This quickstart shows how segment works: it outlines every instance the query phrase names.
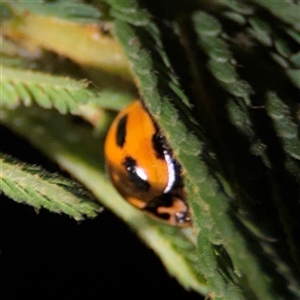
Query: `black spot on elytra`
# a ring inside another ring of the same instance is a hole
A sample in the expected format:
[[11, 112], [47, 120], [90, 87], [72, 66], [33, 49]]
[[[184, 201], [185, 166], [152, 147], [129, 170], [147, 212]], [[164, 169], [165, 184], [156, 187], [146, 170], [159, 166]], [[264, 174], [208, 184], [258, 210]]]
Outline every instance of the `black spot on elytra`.
[[117, 126], [116, 141], [117, 145], [122, 148], [125, 142], [126, 135], [126, 131], [127, 115], [124, 115], [119, 121]]
[[144, 180], [140, 177], [138, 175], [136, 171], [137, 164], [135, 160], [131, 157], [130, 156], [126, 156], [124, 163], [123, 163], [128, 173], [129, 178], [130, 180], [134, 185], [136, 189], [140, 191], [145, 192], [149, 191], [150, 187], [151, 187], [148, 181]]
[[164, 159], [164, 151], [166, 150], [165, 143], [165, 138], [156, 130], [155, 134], [153, 134], [152, 139], [152, 143], [154, 151], [155, 149], [156, 157], [159, 159]]

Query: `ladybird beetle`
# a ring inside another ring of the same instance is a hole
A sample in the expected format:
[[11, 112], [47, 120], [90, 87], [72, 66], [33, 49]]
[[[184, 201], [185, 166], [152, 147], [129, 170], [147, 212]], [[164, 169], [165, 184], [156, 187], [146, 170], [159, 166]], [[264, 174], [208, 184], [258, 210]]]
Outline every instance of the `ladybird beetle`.
[[182, 226], [187, 226], [191, 224], [189, 210], [186, 200], [186, 196], [181, 175], [181, 168], [179, 164], [173, 157], [171, 151], [153, 119], [143, 105], [142, 101], [136, 100], [117, 115], [110, 128], [107, 135], [104, 148], [107, 169], [113, 184], [120, 194], [132, 205], [146, 212], [153, 217], [173, 225]]

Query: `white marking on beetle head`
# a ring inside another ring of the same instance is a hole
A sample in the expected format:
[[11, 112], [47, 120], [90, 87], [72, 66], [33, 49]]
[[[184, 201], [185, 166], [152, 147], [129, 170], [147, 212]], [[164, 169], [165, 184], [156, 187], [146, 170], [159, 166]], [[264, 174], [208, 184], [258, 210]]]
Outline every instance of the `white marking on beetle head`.
[[165, 194], [169, 192], [173, 187], [174, 184], [176, 180], [176, 173], [175, 166], [174, 162], [172, 158], [168, 152], [169, 151], [164, 150], [164, 154], [165, 160], [167, 164], [168, 174], [168, 180], [167, 185], [163, 193]]
[[148, 179], [148, 177], [143, 168], [136, 166], [135, 169], [136, 173], [138, 176], [140, 178], [145, 181], [149, 180]]

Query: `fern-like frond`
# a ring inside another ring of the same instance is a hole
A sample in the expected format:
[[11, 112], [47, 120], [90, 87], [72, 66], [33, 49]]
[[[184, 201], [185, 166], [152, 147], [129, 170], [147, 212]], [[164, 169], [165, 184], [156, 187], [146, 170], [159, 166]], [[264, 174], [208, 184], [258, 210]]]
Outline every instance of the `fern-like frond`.
[[6, 3], [7, 8], [11, 10], [15, 14], [21, 14], [26, 10], [30, 11], [33, 13], [46, 16], [53, 16], [74, 22], [87, 23], [98, 21], [102, 15], [101, 11], [94, 6], [76, 1], [66, 1], [44, 2], [31, 2], [23, 1], [21, 2], [12, 0]]
[[[222, 5], [221, 15], [244, 27], [243, 35], [245, 39], [249, 38], [248, 42], [252, 44], [254, 40], [265, 48], [265, 54], [274, 60], [280, 67], [284, 69], [287, 75], [292, 81], [296, 87], [300, 88], [300, 75], [299, 52], [300, 43], [299, 36], [299, 14], [300, 8], [299, 4], [293, 3], [284, 3], [284, 1], [276, 1], [276, 4], [271, 2], [258, 0], [252, 2], [244, 3], [240, 1], [226, 1], [221, 0], [217, 1]], [[274, 13], [278, 19], [274, 27]]]
[[1, 71], [1, 106], [10, 108], [14, 108], [22, 103], [26, 106], [30, 106], [34, 102], [40, 106], [48, 109], [53, 107], [63, 114], [69, 112], [74, 114], [78, 114], [78, 106], [87, 102], [94, 94], [87, 89], [88, 83], [85, 81], [77, 81], [73, 79], [45, 74], [33, 71], [10, 68], [1, 66], [0, 73]]
[[[181, 46], [176, 40], [176, 34], [159, 22], [155, 22], [144, 8], [138, 11], [134, 19], [129, 18], [138, 1], [131, 1], [133, 9], [128, 11], [128, 5], [118, 1], [110, 0], [113, 14], [117, 19], [114, 23], [116, 35], [124, 47], [126, 55], [132, 64], [135, 77], [145, 103], [165, 134], [184, 171], [185, 184], [195, 223], [201, 230], [198, 239], [198, 268], [205, 274], [209, 285], [216, 295], [216, 299], [244, 299], [253, 298], [280, 299], [279, 290], [292, 297], [300, 294], [296, 281], [292, 274], [293, 264], [286, 265], [287, 269], [276, 269], [277, 264], [285, 264], [286, 255], [282, 232], [271, 231], [273, 235], [278, 235], [282, 243], [279, 247], [268, 241], [268, 226], [278, 222], [277, 215], [270, 217], [258, 212], [253, 202], [261, 201], [267, 205], [267, 200], [251, 194], [251, 176], [263, 176], [257, 170], [268, 168], [273, 164], [264, 141], [259, 134], [253, 117], [254, 103], [254, 87], [240, 69], [241, 52], [237, 52], [237, 56], [232, 54], [233, 46], [230, 42], [230, 37], [217, 18], [217, 14], [204, 12], [196, 8], [189, 16], [186, 27], [195, 31], [204, 58], [201, 62], [209, 80], [204, 77], [208, 89], [216, 89], [212, 95], [217, 95], [215, 102], [217, 109], [223, 112], [221, 119], [226, 125], [218, 124], [223, 135], [219, 144], [213, 150], [217, 151], [220, 162], [226, 166], [224, 173], [218, 173], [218, 168], [211, 162], [209, 137], [199, 128], [192, 128], [194, 114], [189, 109], [184, 96], [174, 92], [173, 85], [183, 92], [186, 86], [172, 78], [182, 65], [173, 59], [173, 69], [169, 67], [171, 59]], [[267, 181], [274, 194], [279, 179], [275, 176], [266, 176], [262, 179]], [[239, 158], [230, 152], [237, 149], [243, 154], [242, 164], [237, 164]], [[241, 5], [239, 9], [252, 13], [253, 9]], [[192, 41], [190, 52], [195, 51], [195, 40]], [[222, 251], [215, 252], [216, 246], [222, 245]], [[226, 186], [231, 187], [231, 193], [227, 193]], [[249, 210], [249, 215], [243, 213], [244, 208]], [[178, 20], [173, 16], [169, 24]], [[269, 264], [262, 264], [264, 259], [268, 259]], [[232, 113], [228, 117], [228, 106]], [[204, 124], [208, 130], [211, 124]], [[169, 49], [168, 42], [174, 43]], [[138, 21], [143, 14], [143, 22]], [[241, 145], [236, 145], [237, 141], [242, 141]], [[225, 269], [223, 261], [228, 261]], [[250, 208], [253, 203], [253, 216]], [[259, 226], [263, 219], [264, 227]], [[262, 235], [266, 240], [259, 240]], [[199, 62], [191, 61], [191, 65]], [[263, 249], [258, 255], [258, 249]], [[275, 260], [269, 261], [270, 256]], [[241, 138], [240, 131], [245, 139]], [[259, 239], [254, 240], [253, 235]]]
[[197, 32], [198, 42], [209, 57], [208, 65], [211, 72], [226, 91], [233, 96], [244, 100], [247, 105], [250, 105], [250, 98], [252, 90], [248, 83], [240, 79], [237, 71], [236, 70], [236, 61], [225, 42], [221, 36], [222, 28], [219, 22], [212, 16], [202, 11], [200, 11], [195, 13], [192, 17], [196, 32]]
[[81, 220], [86, 217], [95, 218], [100, 211], [100, 206], [94, 202], [90, 194], [88, 194], [84, 188], [78, 184], [61, 176], [47, 172], [41, 168], [36, 166], [32, 166], [19, 161], [5, 154], [1, 154], [0, 163], [1, 167], [0, 186], [2, 192], [12, 199], [18, 202], [25, 203], [32, 206], [37, 209], [43, 208], [56, 213], [64, 213], [77, 220]]
[[[116, 76], [122, 78], [126, 81], [132, 81], [128, 63], [123, 54], [120, 46], [111, 35], [111, 24], [106, 22], [101, 22], [96, 15], [100, 17], [99, 13], [94, 14], [89, 11], [90, 6], [78, 3], [70, 3], [63, 1], [53, 3], [35, 3], [25, 2], [21, 5], [17, 2], [8, 2], [2, 5], [8, 6], [11, 10], [11, 15], [4, 20], [1, 25], [2, 34], [6, 37], [22, 44], [23, 42], [29, 48], [39, 48], [48, 50], [69, 58], [79, 64], [87, 67], [98, 68], [111, 76]], [[89, 8], [81, 10], [83, 14], [89, 15], [88, 22], [80, 23], [64, 19], [67, 14], [80, 14], [81, 6]], [[54, 15], [54, 11], [58, 12], [61, 11], [64, 17], [60, 18], [59, 14]], [[98, 10], [91, 7], [91, 10]]]
[[284, 1], [280, 0], [281, 1], [272, 2], [261, 0], [254, 0], [252, 1], [257, 3], [261, 6], [265, 8], [269, 11], [279, 19], [289, 24], [299, 31], [300, 31], [299, 18], [300, 5], [298, 1], [298, 3]]
[[[274, 92], [270, 92], [267, 94], [266, 109], [268, 114], [273, 121], [277, 136], [279, 137], [283, 145], [283, 148], [286, 153], [288, 161], [291, 163], [291, 160], [296, 160], [294, 166], [294, 170], [298, 169], [297, 172], [292, 172], [299, 177], [300, 165], [300, 147], [299, 132], [300, 126], [299, 120], [296, 115], [293, 117], [289, 106], [282, 101]], [[295, 111], [297, 111], [297, 107], [295, 107]], [[296, 162], [298, 160], [298, 165]], [[299, 104], [298, 109], [299, 111]]]

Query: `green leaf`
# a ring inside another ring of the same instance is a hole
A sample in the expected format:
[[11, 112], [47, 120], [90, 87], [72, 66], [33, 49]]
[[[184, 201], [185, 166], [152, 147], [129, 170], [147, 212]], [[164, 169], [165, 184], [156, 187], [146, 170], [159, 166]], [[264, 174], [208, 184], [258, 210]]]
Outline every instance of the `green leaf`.
[[217, 2], [227, 7], [232, 11], [233, 11], [242, 15], [251, 15], [254, 13], [254, 9], [255, 9], [251, 3], [246, 3], [241, 1], [235, 0], [230, 1], [224, 0], [218, 0]]
[[52, 174], [39, 167], [26, 164], [15, 159], [7, 155], [1, 154], [0, 162], [1, 166], [1, 170], [0, 183], [1, 191], [9, 197], [18, 202], [25, 203], [32, 206], [37, 209], [44, 208], [57, 213], [64, 213], [77, 220], [81, 220], [86, 217], [95, 218], [100, 211], [100, 207], [93, 200], [91, 196], [85, 191], [83, 187], [76, 183], [56, 174]]
[[[240, 79], [237, 71], [236, 70], [235, 60], [228, 48], [229, 48], [225, 41], [221, 36], [221, 25], [214, 17], [202, 11], [197, 11], [192, 17], [198, 39], [198, 44], [207, 54], [211, 58], [208, 62], [208, 66], [211, 72], [226, 91], [232, 95], [243, 99], [247, 105], [250, 105], [250, 98], [252, 90], [248, 83]], [[215, 28], [219, 28], [212, 33], [206, 30], [207, 24], [211, 24]]]
[[36, 14], [48, 16], [53, 16], [75, 22], [87, 23], [92, 21], [99, 20], [102, 15], [100, 11], [96, 7], [76, 1], [63, 1], [63, 0], [52, 2], [42, 2], [44, 3], [25, 1], [15, 1], [13, 0], [6, 3], [6, 6], [16, 14], [20, 14], [24, 11], [28, 10]]
[[100, 69], [105, 73], [105, 77], [102, 73], [103, 80], [107, 77], [121, 85], [123, 80], [123, 86], [132, 80], [129, 68], [128, 63], [123, 54], [120, 46], [113, 38], [111, 34], [111, 25], [106, 18], [103, 22], [92, 18], [83, 24], [77, 22], [73, 22], [54, 16], [35, 12], [35, 7], [48, 10], [51, 5], [66, 6], [78, 6], [74, 11], [80, 11], [80, 6], [85, 4], [71, 3], [62, 1], [57, 3], [45, 3], [32, 5], [28, 2], [30, 9], [26, 8], [26, 2], [24, 7], [17, 2], [8, 2], [5, 4], [12, 7], [12, 14], [2, 22], [1, 31], [4, 36], [22, 45], [29, 51], [32, 56], [36, 55], [41, 49], [56, 52], [58, 55], [66, 57], [79, 64], [91, 70]]
[[266, 97], [267, 99], [266, 105], [266, 109], [268, 114], [272, 119], [274, 123], [274, 127], [278, 136], [279, 136], [282, 141], [284, 150], [288, 153], [287, 154], [300, 161], [300, 141], [298, 136], [299, 132], [299, 128], [293, 119], [290, 111], [288, 106], [273, 92], [269, 92]]
[[282, 0], [271, 2], [263, 0], [252, 0], [268, 10], [277, 17], [284, 21], [293, 26], [299, 31], [300, 29], [299, 22], [299, 18], [300, 4]]
[[77, 81], [69, 78], [44, 74], [39, 72], [10, 68], [1, 66], [1, 84], [3, 99], [1, 106], [6, 106], [10, 108], [16, 107], [22, 103], [28, 106], [33, 104], [33, 100], [40, 106], [44, 108], [56, 108], [60, 113], [64, 114], [68, 112], [75, 114], [78, 114], [78, 106], [87, 102], [88, 99], [93, 96], [92, 92], [86, 89], [88, 83], [84, 81]]
[[[247, 299], [250, 290], [253, 298], [276, 299], [283, 299], [278, 290], [282, 289], [286, 295], [299, 295], [295, 278], [291, 275], [292, 265], [285, 269], [277, 270], [275, 260], [266, 268], [261, 261], [268, 258], [271, 252], [275, 258], [279, 251], [271, 242], [251, 239], [252, 233], [264, 235], [264, 229], [251, 217], [249, 218], [237, 211], [235, 205], [239, 206], [231, 195], [237, 194], [241, 202], [247, 203], [248, 199], [247, 192], [236, 189], [232, 190], [234, 186], [219, 172], [207, 139], [201, 129], [193, 126], [195, 121], [191, 112], [185, 105], [186, 101], [184, 93], [182, 97], [174, 92], [166, 82], [166, 78], [171, 81], [174, 73], [168, 67], [170, 63], [167, 50], [163, 46], [162, 39], [168, 40], [168, 36], [163, 36], [163, 28], [160, 32], [153, 21], [149, 18], [144, 20], [144, 24], [136, 24], [130, 21], [128, 17], [118, 15], [118, 19], [114, 23], [116, 36], [122, 44], [126, 54], [131, 63], [141, 94], [146, 106], [159, 124], [183, 169], [185, 184], [188, 194], [188, 199], [192, 209], [195, 228], [199, 228], [202, 240], [210, 246], [205, 253], [205, 263], [197, 265], [208, 279], [209, 290], [214, 291], [215, 299]], [[269, 159], [257, 139], [247, 110], [251, 107], [252, 90], [247, 82], [243, 81], [237, 73], [233, 57], [220, 33], [221, 28], [215, 18], [204, 12], [198, 12], [193, 15], [193, 20], [200, 43], [210, 59], [208, 66], [210, 71], [225, 91], [242, 103], [240, 111], [244, 122], [249, 124], [245, 131], [240, 124], [241, 130], [255, 142], [256, 150], [265, 160], [265, 165], [270, 166]], [[220, 260], [208, 251], [221, 244], [224, 250], [220, 255], [222, 261], [226, 261], [226, 257], [230, 257], [231, 262], [224, 271], [220, 272], [222, 268]], [[208, 37], [216, 40], [215, 45], [220, 45], [218, 51], [213, 51], [210, 45], [211, 41]], [[120, 2], [110, 1], [111, 6], [121, 6]], [[228, 279], [227, 274], [235, 274], [233, 281]], [[128, 11], [118, 8], [119, 12], [126, 15]], [[201, 256], [203, 250], [198, 246], [198, 255]], [[286, 255], [281, 253], [277, 258], [277, 262], [281, 260], [281, 255]], [[285, 285], [277, 284], [284, 279]], [[177, 88], [183, 90], [177, 81]], [[254, 249], [264, 248], [263, 252]], [[156, 42], [149, 44], [149, 39]], [[291, 281], [293, 288], [288, 288]], [[229, 187], [229, 194], [225, 187]], [[267, 252], [268, 247], [273, 250]], [[199, 246], [205, 245], [200, 242]], [[241, 204], [241, 213], [243, 209]]]

